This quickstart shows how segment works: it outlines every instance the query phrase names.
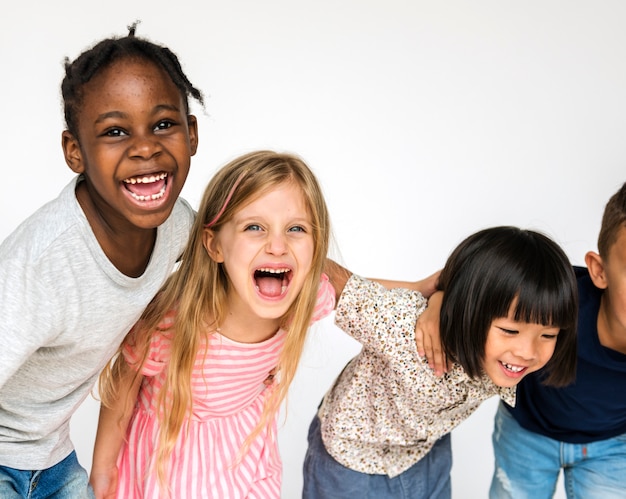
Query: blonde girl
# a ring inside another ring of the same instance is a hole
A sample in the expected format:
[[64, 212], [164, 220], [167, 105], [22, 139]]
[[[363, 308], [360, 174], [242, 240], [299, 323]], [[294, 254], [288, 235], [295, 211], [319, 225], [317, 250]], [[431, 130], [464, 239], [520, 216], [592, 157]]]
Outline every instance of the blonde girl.
[[[314, 175], [302, 160], [292, 155], [260, 150], [240, 157], [223, 167], [208, 184], [179, 269], [171, 276], [124, 341], [117, 357], [101, 378], [102, 405], [91, 477], [97, 497], [196, 499], [206, 497], [254, 497], [266, 499], [280, 496], [281, 467], [276, 438], [276, 416], [297, 368], [309, 324], [334, 309], [334, 293], [322, 271], [329, 244], [329, 218], [323, 195]], [[280, 373], [275, 383], [263, 383], [272, 371]]]

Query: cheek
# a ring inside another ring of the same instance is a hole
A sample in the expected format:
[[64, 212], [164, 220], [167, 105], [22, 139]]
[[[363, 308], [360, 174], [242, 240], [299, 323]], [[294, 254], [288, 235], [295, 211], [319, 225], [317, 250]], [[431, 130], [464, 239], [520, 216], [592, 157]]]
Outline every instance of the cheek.
[[487, 334], [486, 341], [485, 339], [484, 355], [485, 359], [489, 357], [497, 356], [497, 352], [501, 352], [505, 346], [501, 344], [498, 340], [499, 340], [498, 336], [493, 332], [491, 327]]
[[613, 308], [617, 311], [617, 314], [621, 316], [622, 320], [626, 323], [626, 286], [621, 286], [616, 289], [614, 293], [611, 293], [612, 296], [610, 296]]
[[553, 355], [556, 348], [556, 342], [551, 342], [549, 343], [545, 343], [539, 346], [540, 358], [541, 362], [545, 365], [549, 361]]
[[292, 247], [292, 251], [300, 266], [302, 270], [307, 270], [311, 267], [313, 260], [315, 249], [313, 239], [297, 241]]

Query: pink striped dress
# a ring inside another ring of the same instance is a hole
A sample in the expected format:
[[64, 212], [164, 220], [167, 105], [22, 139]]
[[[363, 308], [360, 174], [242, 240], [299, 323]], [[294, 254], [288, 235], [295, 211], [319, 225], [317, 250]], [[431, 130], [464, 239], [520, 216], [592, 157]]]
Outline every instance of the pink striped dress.
[[[232, 498], [267, 499], [280, 497], [282, 466], [278, 450], [276, 419], [254, 439], [249, 450], [237, 464], [239, 452], [245, 440], [260, 420], [265, 400], [274, 386], [268, 387], [263, 383], [271, 370], [275, 367], [286, 337], [285, 331], [279, 330], [273, 337], [261, 343], [251, 344], [239, 343], [216, 333], [209, 336], [207, 350], [205, 345], [199, 349], [192, 378], [193, 414], [184, 423], [168, 465], [170, 492], [171, 499]], [[122, 499], [161, 499], [169, 495], [161, 489], [155, 469], [156, 464], [155, 445], [158, 433], [158, 421], [156, 415], [156, 396], [162, 386], [170, 351], [171, 334], [166, 327], [172, 323], [176, 315], [172, 312], [163, 324], [165, 331], [154, 331], [151, 343], [151, 351], [141, 370], [144, 377], [134, 412], [127, 431], [127, 440], [118, 457], [119, 480], [117, 498]], [[334, 309], [334, 292], [324, 275], [313, 320], [319, 320]], [[134, 352], [128, 348], [123, 353], [131, 364], [138, 360]]]

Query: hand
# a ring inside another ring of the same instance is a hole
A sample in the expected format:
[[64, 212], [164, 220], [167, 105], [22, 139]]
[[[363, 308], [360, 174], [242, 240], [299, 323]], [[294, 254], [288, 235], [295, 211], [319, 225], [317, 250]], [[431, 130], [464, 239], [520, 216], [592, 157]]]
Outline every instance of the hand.
[[267, 386], [271, 386], [274, 382], [274, 380], [276, 373], [276, 367], [269, 372], [269, 373], [267, 377], [264, 381], [263, 383]]
[[90, 476], [90, 483], [93, 488], [96, 499], [115, 499], [117, 491], [118, 477], [118, 471], [117, 466], [115, 466], [106, 470], [99, 470], [95, 468], [92, 468]]
[[428, 277], [424, 279], [417, 281], [413, 283], [412, 289], [420, 292], [427, 299], [431, 297], [437, 290], [437, 284], [441, 271], [439, 270]]
[[352, 274], [350, 271], [333, 260], [326, 258], [323, 273], [327, 276], [330, 283], [333, 287], [335, 291], [335, 301], [339, 301], [338, 300], [348, 280]]
[[417, 320], [415, 333], [417, 350], [420, 356], [426, 356], [429, 365], [434, 371], [436, 376], [441, 376], [448, 371], [449, 367], [446, 356], [441, 344], [439, 325], [439, 317], [443, 292], [438, 291], [431, 295], [427, 307]]

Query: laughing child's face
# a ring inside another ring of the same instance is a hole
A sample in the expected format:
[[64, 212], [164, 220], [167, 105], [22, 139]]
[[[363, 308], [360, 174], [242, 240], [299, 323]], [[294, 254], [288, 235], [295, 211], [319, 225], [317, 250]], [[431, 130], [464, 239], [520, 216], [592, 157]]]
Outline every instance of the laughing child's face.
[[278, 324], [300, 292], [312, 265], [314, 246], [312, 220], [301, 188], [292, 182], [283, 182], [242, 207], [217, 232], [205, 229], [205, 245], [212, 259], [223, 264], [229, 282], [228, 299], [229, 313], [256, 319], [266, 319]]
[[163, 223], [170, 214], [185, 182], [189, 170], [191, 157], [197, 150], [197, 126], [195, 117], [188, 115], [184, 98], [166, 72], [153, 63], [138, 59], [121, 59], [112, 64], [84, 85], [78, 124], [78, 138], [64, 132], [63, 145], [68, 163], [74, 171], [85, 175], [85, 181], [79, 187], [78, 198], [92, 224], [95, 218], [100, 219], [102, 224], [121, 231], [131, 228], [152, 229]]
[[489, 330], [485, 346], [484, 367], [485, 372], [497, 386], [506, 387], [511, 387], [519, 383], [524, 376], [545, 366], [553, 355], [560, 329], [556, 327], [518, 321], [514, 320], [515, 304], [513, 302], [507, 317], [494, 319]]

